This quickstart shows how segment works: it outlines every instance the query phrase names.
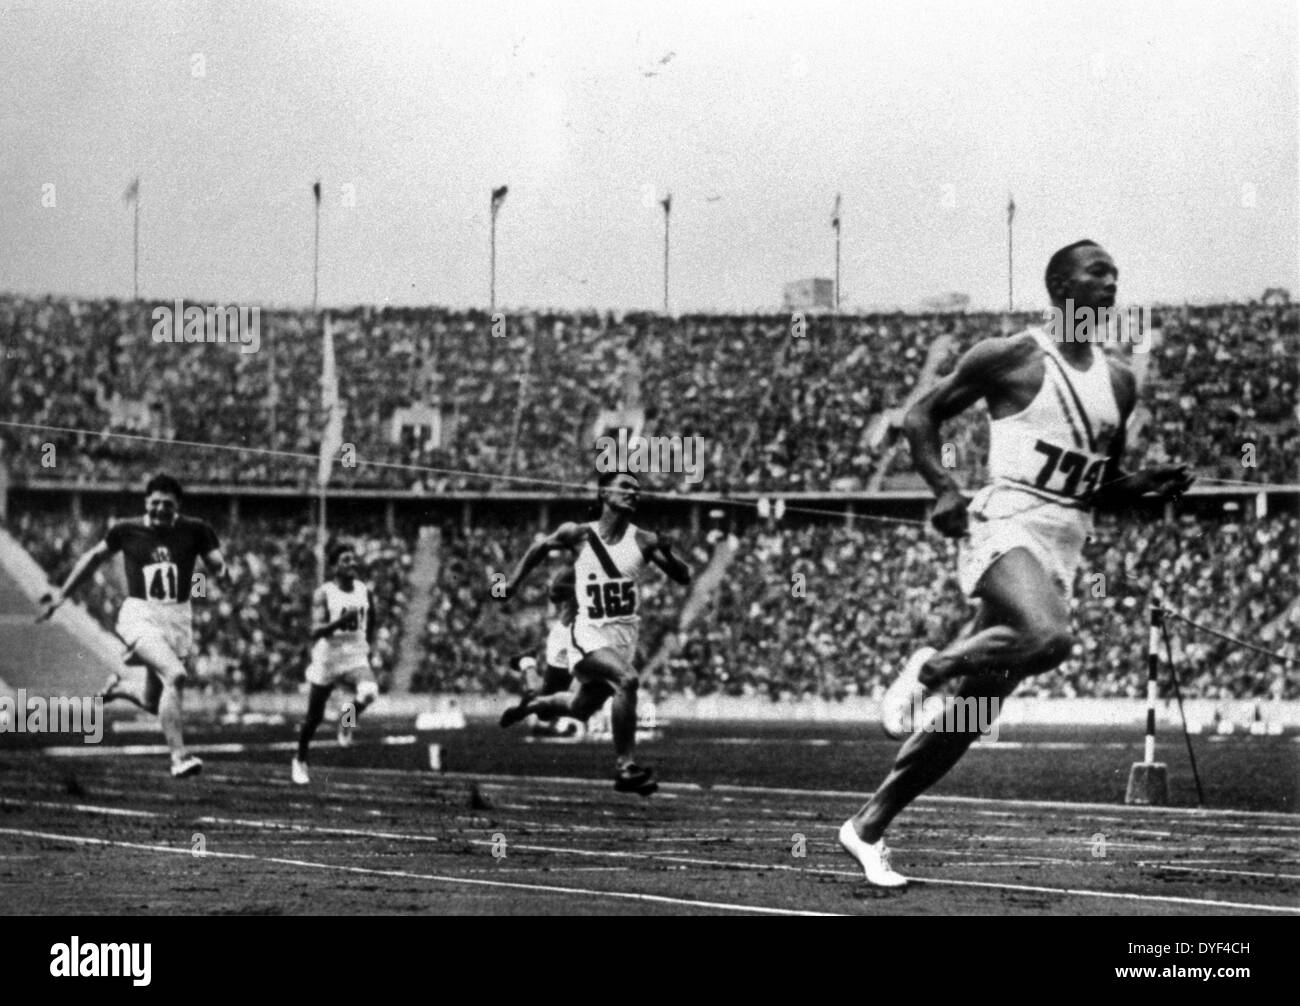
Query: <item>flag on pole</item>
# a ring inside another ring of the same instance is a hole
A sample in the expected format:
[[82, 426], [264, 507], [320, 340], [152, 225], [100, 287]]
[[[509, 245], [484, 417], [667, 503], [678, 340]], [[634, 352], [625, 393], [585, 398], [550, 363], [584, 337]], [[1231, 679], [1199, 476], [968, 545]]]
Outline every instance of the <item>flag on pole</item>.
[[837, 193], [835, 200], [832, 218], [832, 225], [835, 230], [839, 232], [841, 225], [841, 195]]
[[332, 470], [333, 459], [343, 444], [343, 405], [340, 397], [331, 322], [327, 314], [324, 323], [323, 367], [321, 380], [322, 404], [326, 419], [321, 441], [318, 474], [318, 483], [323, 487], [328, 483]]
[[672, 197], [671, 192], [668, 192], [664, 198], [660, 202], [666, 215], [671, 213]]
[[1007, 222], [1009, 226], [1012, 223], [1014, 218], [1016, 207], [1013, 197], [1009, 194], [1007, 208]]
[[322, 190], [321, 189], [321, 183], [318, 179], [313, 185], [313, 192], [316, 204], [319, 205], [321, 201]]
[[137, 200], [139, 195], [139, 176], [137, 176], [127, 187], [123, 195], [123, 199], [125, 203], [129, 204]]
[[492, 189], [491, 196], [491, 211], [494, 216], [499, 210], [504, 201], [508, 191], [508, 186], [504, 185]]

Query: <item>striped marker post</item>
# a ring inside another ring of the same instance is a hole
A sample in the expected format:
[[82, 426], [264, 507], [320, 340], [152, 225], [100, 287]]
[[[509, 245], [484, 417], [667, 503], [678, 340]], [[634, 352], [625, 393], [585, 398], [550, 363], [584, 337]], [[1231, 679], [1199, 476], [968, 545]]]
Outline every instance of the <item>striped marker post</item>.
[[1163, 805], [1168, 803], [1168, 776], [1166, 764], [1155, 762], [1155, 738], [1156, 704], [1158, 696], [1159, 647], [1165, 614], [1159, 585], [1153, 585], [1151, 599], [1147, 654], [1147, 703], [1144, 760], [1132, 765], [1128, 782], [1125, 800], [1126, 804]]

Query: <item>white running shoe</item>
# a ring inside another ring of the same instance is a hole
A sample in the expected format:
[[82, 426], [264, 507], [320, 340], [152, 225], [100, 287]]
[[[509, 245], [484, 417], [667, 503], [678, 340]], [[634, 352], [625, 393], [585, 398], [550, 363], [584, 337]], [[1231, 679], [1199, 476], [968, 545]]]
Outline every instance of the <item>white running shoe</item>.
[[874, 843], [868, 843], [859, 836], [850, 820], [844, 823], [839, 832], [839, 840], [844, 850], [862, 866], [866, 881], [871, 885], [884, 888], [901, 888], [907, 885], [907, 879], [893, 870], [890, 865], [890, 852], [883, 838]]
[[886, 734], [896, 739], [904, 736], [914, 730], [914, 710], [921, 708], [933, 691], [919, 681], [920, 669], [937, 650], [933, 647], [927, 646], [918, 650], [909, 658], [899, 676], [890, 684], [881, 701], [882, 725]]
[[350, 747], [353, 742], [353, 735], [355, 728], [355, 719], [356, 715], [355, 706], [346, 706], [341, 710], [338, 722], [337, 738], [338, 744], [341, 748]]
[[174, 778], [183, 778], [199, 774], [202, 770], [203, 764], [202, 760], [195, 756], [190, 755], [178, 760], [174, 760], [171, 767], [171, 773]]
[[296, 756], [292, 760], [291, 774], [293, 783], [297, 785], [306, 785], [310, 784], [310, 778], [307, 763], [299, 760]]

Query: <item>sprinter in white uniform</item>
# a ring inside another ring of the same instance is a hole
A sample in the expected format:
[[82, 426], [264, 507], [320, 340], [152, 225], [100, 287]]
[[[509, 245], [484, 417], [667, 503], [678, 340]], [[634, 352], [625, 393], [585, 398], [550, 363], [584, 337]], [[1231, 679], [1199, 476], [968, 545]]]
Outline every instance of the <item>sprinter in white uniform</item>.
[[670, 540], [631, 524], [639, 496], [639, 482], [634, 474], [611, 472], [602, 475], [597, 486], [601, 509], [600, 519], [586, 524], [567, 523], [529, 548], [506, 585], [506, 597], [513, 596], [528, 573], [553, 551], [576, 550], [575, 575], [577, 612], [571, 629], [570, 664], [580, 688], [564, 695], [540, 696], [504, 712], [500, 724], [507, 727], [530, 715], [565, 715], [586, 722], [612, 695], [611, 724], [616, 756], [615, 789], [649, 795], [657, 789], [652, 770], [637, 765], [634, 755], [637, 722], [636, 707], [639, 682], [635, 666], [639, 620], [637, 585], [649, 561], [657, 566], [674, 582], [685, 585], [690, 583], [690, 569], [673, 554]]
[[[1182, 467], [1149, 469], [1125, 476], [1121, 471], [1125, 424], [1135, 404], [1136, 389], [1131, 369], [1090, 342], [1055, 342], [1057, 326], [979, 342], [909, 411], [904, 424], [915, 464], [938, 497], [931, 521], [948, 538], [970, 537], [960, 546], [958, 575], [963, 590], [980, 603], [968, 632], [942, 650], [926, 647], [914, 654], [881, 702], [884, 727], [893, 737], [914, 731], [899, 751], [893, 769], [865, 806], [839, 830], [841, 845], [861, 864], [869, 884], [902, 887], [907, 881], [891, 868], [883, 833], [894, 817], [956, 763], [978, 734], [976, 719], [985, 725], [1023, 678], [1057, 667], [1073, 649], [1068, 600], [1095, 509], [1124, 509], [1143, 497], [1162, 501], [1184, 492], [1192, 480]], [[1093, 241], [1081, 241], [1057, 251], [1048, 263], [1045, 280], [1058, 319], [1081, 308], [1093, 311], [1114, 306], [1118, 273], [1112, 258]], [[940, 426], [983, 398], [991, 417], [989, 466], [992, 483], [969, 501], [941, 460]], [[951, 678], [959, 681], [955, 699], [983, 703], [983, 713], [964, 719], [963, 730], [923, 729], [910, 715]]]
[[310, 741], [324, 716], [327, 700], [335, 687], [341, 683], [355, 692], [356, 700], [342, 709], [339, 720], [338, 738], [340, 746], [350, 746], [357, 716], [378, 697], [378, 686], [372, 672], [370, 658], [376, 630], [376, 611], [372, 590], [357, 577], [357, 555], [351, 545], [339, 544], [332, 548], [327, 560], [334, 577], [316, 590], [312, 598], [311, 661], [305, 676], [310, 688], [307, 713], [299, 734], [298, 751], [291, 764], [293, 782], [300, 785], [309, 784], [310, 777], [307, 765]]
[[[573, 680], [570, 656], [573, 623], [577, 610], [573, 567], [569, 567], [552, 581], [548, 592], [550, 628], [545, 641], [544, 665], [539, 671], [536, 657], [529, 653], [522, 653], [512, 659], [511, 666], [521, 677], [521, 707], [539, 696], [553, 695], [569, 690]], [[560, 730], [556, 722], [559, 714], [552, 713], [535, 718], [532, 728], [533, 736], [574, 736], [579, 725], [570, 721]], [[532, 683], [533, 674], [540, 678], [536, 688]]]

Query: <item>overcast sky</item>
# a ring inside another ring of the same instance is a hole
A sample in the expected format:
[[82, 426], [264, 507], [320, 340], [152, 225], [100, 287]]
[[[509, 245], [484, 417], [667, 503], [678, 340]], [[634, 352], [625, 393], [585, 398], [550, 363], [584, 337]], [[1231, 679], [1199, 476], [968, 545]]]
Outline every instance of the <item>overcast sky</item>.
[[942, 291], [968, 292], [976, 305], [1006, 305], [1006, 201], [1014, 193], [1017, 304], [1042, 304], [1041, 271], [1052, 249], [1086, 235], [1106, 244], [1121, 266], [1121, 295], [1129, 302], [1257, 296], [1269, 284], [1297, 288], [1297, 21], [1295, 3], [930, 3], [543, 2], [435, 4], [0, 2], [0, 290], [130, 296], [132, 212], [121, 196], [133, 176], [141, 176], [142, 294], [270, 304], [309, 304], [312, 293], [312, 181], [323, 179], [321, 302], [486, 305], [490, 187], [511, 186], [498, 223], [498, 303], [522, 307], [656, 308], [662, 296], [662, 193], [672, 190], [672, 307], [677, 310], [775, 307], [784, 281], [834, 273], [833, 203], [843, 193], [843, 288], [845, 305], [909, 304]]

